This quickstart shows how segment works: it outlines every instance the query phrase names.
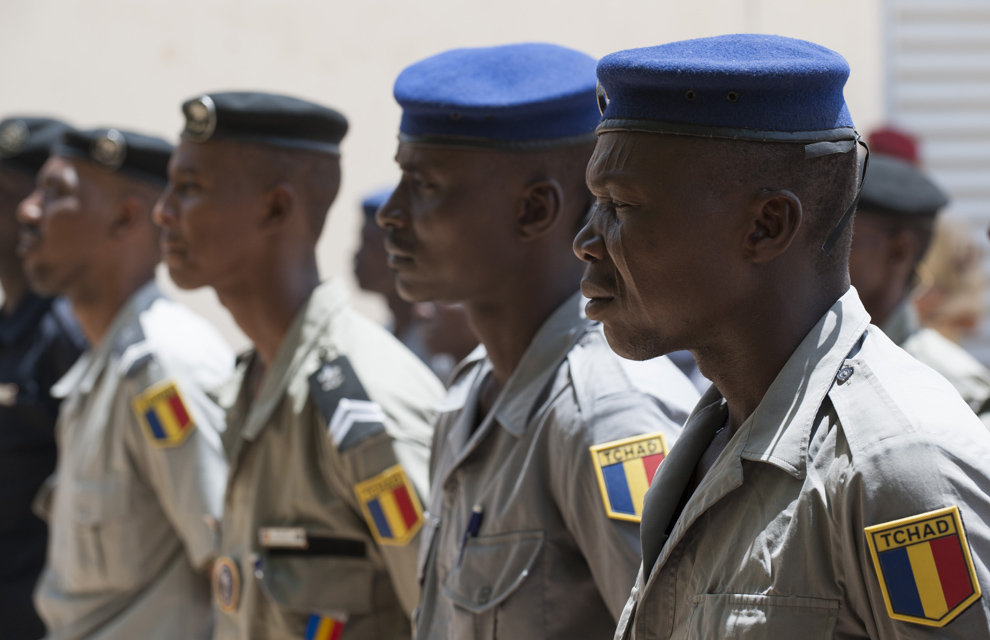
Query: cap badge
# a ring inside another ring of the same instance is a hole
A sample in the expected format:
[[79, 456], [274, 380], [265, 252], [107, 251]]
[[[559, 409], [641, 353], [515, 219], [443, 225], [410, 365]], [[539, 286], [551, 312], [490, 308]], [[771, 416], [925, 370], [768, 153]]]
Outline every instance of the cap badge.
[[217, 122], [216, 109], [213, 100], [206, 94], [186, 104], [185, 110], [186, 121], [185, 128], [185, 133], [194, 140], [198, 142], [204, 142], [210, 138], [215, 130]]
[[17, 155], [21, 150], [29, 135], [29, 131], [27, 126], [22, 120], [16, 120], [6, 123], [0, 130], [0, 155], [8, 157]]
[[123, 134], [119, 131], [115, 129], [109, 129], [103, 136], [95, 140], [92, 144], [90, 152], [91, 158], [96, 162], [110, 169], [114, 170], [118, 169], [123, 165], [126, 154], [126, 143]]

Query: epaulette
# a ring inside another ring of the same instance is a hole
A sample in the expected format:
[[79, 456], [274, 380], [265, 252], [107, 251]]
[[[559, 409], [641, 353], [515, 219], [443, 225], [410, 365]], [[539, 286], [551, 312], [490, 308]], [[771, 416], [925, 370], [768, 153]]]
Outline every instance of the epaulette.
[[335, 447], [340, 451], [344, 451], [371, 437], [381, 433], [385, 430], [386, 415], [381, 407], [370, 399], [346, 356], [339, 356], [332, 360], [323, 362], [315, 372], [309, 376], [310, 395], [326, 420], [328, 433]]

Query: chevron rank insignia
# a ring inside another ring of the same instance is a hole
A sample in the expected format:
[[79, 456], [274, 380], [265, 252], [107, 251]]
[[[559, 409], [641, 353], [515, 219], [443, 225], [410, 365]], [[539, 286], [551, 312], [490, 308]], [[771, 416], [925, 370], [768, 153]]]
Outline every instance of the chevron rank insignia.
[[342, 356], [328, 362], [324, 362], [309, 378], [310, 394], [327, 422], [328, 433], [334, 444], [340, 451], [344, 451], [367, 438], [383, 432], [386, 416], [381, 406], [370, 400], [348, 359]]
[[958, 508], [952, 506], [926, 513], [864, 528], [872, 558], [890, 618], [942, 628], [982, 595]]
[[655, 433], [591, 446], [590, 450], [606, 513], [610, 518], [640, 523], [644, 498], [658, 466], [668, 452], [663, 434]]
[[421, 527], [423, 522], [423, 512], [417, 495], [400, 464], [394, 466], [375, 476], [356, 485], [354, 489], [366, 521], [376, 542], [383, 545], [403, 546], [409, 542]]
[[304, 640], [340, 640], [345, 624], [343, 620], [314, 613], [309, 616], [305, 633]]
[[174, 381], [167, 380], [149, 388], [132, 401], [132, 407], [149, 440], [158, 447], [173, 447], [183, 443], [196, 426]]

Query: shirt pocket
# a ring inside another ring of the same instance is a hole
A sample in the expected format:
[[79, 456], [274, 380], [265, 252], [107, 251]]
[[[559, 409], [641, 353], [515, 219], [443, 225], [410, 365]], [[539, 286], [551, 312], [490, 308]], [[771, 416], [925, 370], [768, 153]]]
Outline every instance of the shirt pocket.
[[543, 531], [529, 531], [468, 538], [458, 564], [451, 568], [443, 587], [444, 595], [456, 604], [448, 636], [453, 638], [470, 637], [481, 639], [493, 639], [497, 637], [541, 636], [544, 617], [545, 585], [540, 576], [532, 576], [544, 543]]
[[274, 610], [273, 621], [278, 630], [303, 637], [310, 614], [318, 614], [343, 621], [352, 616], [366, 615], [372, 611], [375, 571], [368, 558], [330, 556], [313, 554], [263, 553], [260, 568], [256, 570], [261, 590]]
[[829, 640], [833, 638], [840, 601], [819, 598], [772, 595], [730, 594], [702, 594], [694, 597], [688, 632], [684, 637], [694, 640], [704, 640], [721, 637], [743, 640], [798, 638], [802, 640]]
[[68, 585], [75, 590], [97, 590], [111, 588], [130, 588], [140, 584], [142, 574], [132, 540], [142, 532], [136, 528], [132, 512], [131, 497], [123, 480], [108, 477], [97, 481], [81, 481], [71, 495], [71, 522], [68, 540], [58, 540], [52, 545], [53, 563], [63, 575]]

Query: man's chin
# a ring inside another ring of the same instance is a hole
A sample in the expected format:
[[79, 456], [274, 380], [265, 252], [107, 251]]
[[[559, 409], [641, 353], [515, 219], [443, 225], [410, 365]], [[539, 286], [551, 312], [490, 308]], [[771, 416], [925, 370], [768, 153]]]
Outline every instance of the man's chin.
[[614, 353], [625, 359], [637, 361], [643, 361], [652, 359], [670, 352], [670, 350], [663, 348], [655, 337], [646, 335], [641, 332], [626, 333], [615, 329], [611, 329], [605, 323], [604, 332], [608, 344]]

